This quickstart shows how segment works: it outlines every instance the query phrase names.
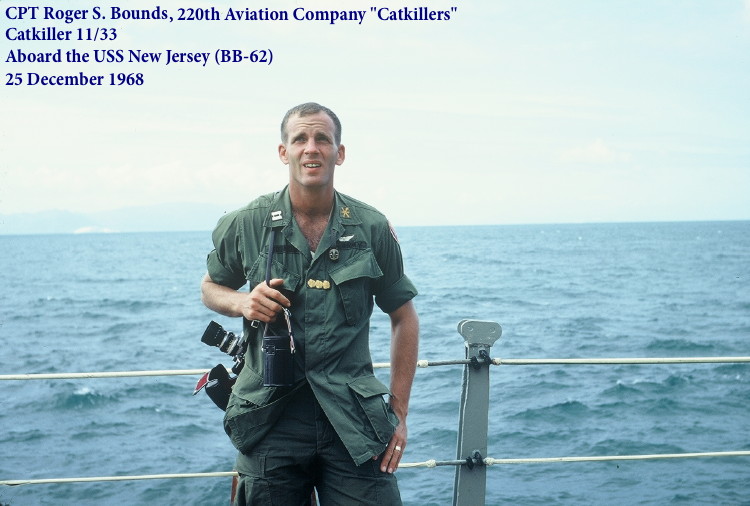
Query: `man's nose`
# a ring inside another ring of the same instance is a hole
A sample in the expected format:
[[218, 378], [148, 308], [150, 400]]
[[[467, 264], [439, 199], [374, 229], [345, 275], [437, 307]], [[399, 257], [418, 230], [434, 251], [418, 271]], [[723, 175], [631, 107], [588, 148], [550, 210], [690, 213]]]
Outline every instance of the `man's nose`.
[[318, 146], [315, 140], [313, 139], [309, 139], [306, 144], [305, 147], [305, 153], [317, 152], [318, 150]]

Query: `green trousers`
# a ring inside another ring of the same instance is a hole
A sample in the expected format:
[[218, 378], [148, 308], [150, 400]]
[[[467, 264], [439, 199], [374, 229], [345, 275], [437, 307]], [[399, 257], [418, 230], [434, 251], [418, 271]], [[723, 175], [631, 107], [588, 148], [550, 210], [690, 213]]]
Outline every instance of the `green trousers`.
[[310, 505], [313, 488], [317, 493], [321, 506], [346, 506], [350, 505], [395, 506], [402, 504], [395, 475], [381, 472], [379, 459], [356, 466], [316, 400], [308, 385], [295, 394], [270, 433], [246, 454], [239, 453], [237, 460], [239, 479], [234, 506], [264, 505], [301, 506]]

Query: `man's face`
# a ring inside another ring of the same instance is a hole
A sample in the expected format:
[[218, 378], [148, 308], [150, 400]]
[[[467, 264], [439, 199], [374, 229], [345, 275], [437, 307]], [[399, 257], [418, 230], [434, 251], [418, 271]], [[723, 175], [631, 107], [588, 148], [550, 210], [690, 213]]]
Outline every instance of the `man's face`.
[[287, 135], [287, 141], [279, 146], [279, 156], [283, 163], [289, 165], [290, 175], [290, 184], [310, 188], [332, 186], [335, 166], [343, 163], [345, 156], [345, 150], [343, 145], [336, 145], [334, 133], [335, 129], [333, 121], [326, 113], [322, 111], [316, 114], [303, 116], [296, 115], [289, 118], [286, 129]]

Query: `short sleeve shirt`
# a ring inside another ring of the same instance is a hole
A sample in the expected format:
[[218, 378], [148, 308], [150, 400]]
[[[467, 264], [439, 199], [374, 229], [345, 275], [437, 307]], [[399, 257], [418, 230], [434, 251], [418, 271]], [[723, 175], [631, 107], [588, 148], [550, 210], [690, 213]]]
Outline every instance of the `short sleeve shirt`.
[[[263, 196], [222, 218], [213, 233], [214, 249], [207, 257], [208, 272], [214, 282], [239, 290], [248, 282], [248, 290], [265, 280], [271, 229], [276, 229], [270, 277], [284, 280], [282, 289], [292, 303], [290, 309], [295, 345], [295, 379], [309, 383], [316, 397], [356, 464], [360, 464], [383, 451], [391, 436], [394, 423], [382, 409], [382, 395], [389, 391], [374, 375], [369, 348], [369, 320], [375, 304], [386, 313], [394, 311], [417, 295], [416, 289], [404, 272], [401, 250], [396, 236], [386, 218], [374, 208], [336, 191], [332, 214], [317, 251], [311, 252], [308, 243], [293, 218], [288, 187], [279, 192]], [[245, 333], [250, 338], [244, 367], [233, 390], [235, 396], [259, 406], [267, 405], [285, 394], [282, 389], [262, 386], [262, 368], [261, 333], [246, 322]]]

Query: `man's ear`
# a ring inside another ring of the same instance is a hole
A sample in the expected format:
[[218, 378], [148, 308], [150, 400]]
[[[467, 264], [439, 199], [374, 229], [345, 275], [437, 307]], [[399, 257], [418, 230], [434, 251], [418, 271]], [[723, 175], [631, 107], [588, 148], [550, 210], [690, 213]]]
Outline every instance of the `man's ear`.
[[282, 162], [287, 165], [288, 165], [289, 161], [287, 156], [287, 152], [286, 148], [284, 144], [280, 144], [278, 148], [279, 157]]
[[338, 154], [336, 162], [336, 165], [342, 165], [345, 159], [345, 146], [343, 145], [339, 145], [338, 150]]

